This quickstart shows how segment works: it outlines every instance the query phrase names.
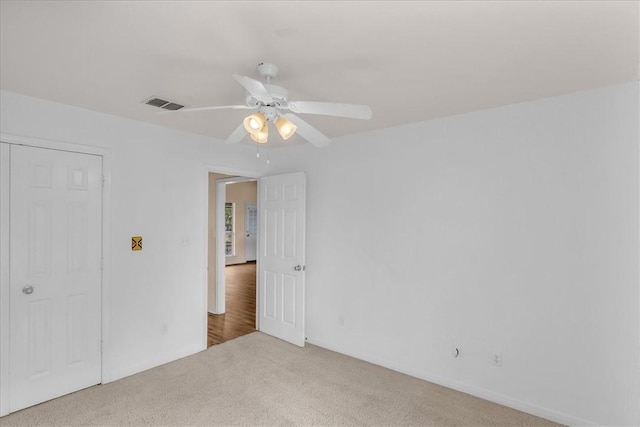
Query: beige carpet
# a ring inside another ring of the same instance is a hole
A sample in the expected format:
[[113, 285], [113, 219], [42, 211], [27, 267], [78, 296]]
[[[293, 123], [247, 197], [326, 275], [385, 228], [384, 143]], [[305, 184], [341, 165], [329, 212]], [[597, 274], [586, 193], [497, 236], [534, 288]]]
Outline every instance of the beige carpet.
[[203, 352], [115, 382], [94, 387], [0, 418], [0, 426], [27, 425], [63, 425], [67, 426], [124, 425], [142, 426], [157, 425], [185, 426], [234, 425], [337, 425], [506, 426], [542, 426], [557, 425], [542, 419], [311, 345], [301, 349], [256, 331]]

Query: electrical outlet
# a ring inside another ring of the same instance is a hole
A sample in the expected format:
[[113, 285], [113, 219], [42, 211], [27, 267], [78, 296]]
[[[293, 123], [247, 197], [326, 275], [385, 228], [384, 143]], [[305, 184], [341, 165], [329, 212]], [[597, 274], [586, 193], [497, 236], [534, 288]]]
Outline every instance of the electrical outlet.
[[503, 359], [502, 353], [495, 353], [491, 355], [491, 364], [496, 367], [502, 367]]

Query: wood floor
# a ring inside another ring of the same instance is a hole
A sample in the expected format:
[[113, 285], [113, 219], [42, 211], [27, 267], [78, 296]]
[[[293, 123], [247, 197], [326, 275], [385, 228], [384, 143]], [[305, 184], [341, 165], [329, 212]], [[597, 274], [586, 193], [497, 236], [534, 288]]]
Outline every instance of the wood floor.
[[208, 314], [208, 347], [224, 342], [255, 331], [256, 295], [256, 266], [255, 262], [244, 263], [225, 267], [226, 305], [226, 313], [220, 315]]

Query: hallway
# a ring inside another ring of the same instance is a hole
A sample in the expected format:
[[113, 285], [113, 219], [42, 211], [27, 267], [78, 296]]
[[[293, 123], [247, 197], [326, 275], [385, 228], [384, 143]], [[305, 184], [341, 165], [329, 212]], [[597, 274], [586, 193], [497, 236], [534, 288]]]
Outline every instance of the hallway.
[[250, 262], [243, 264], [232, 265], [225, 267], [226, 305], [226, 313], [221, 315], [208, 314], [208, 347], [224, 342], [255, 331], [256, 321], [256, 262]]

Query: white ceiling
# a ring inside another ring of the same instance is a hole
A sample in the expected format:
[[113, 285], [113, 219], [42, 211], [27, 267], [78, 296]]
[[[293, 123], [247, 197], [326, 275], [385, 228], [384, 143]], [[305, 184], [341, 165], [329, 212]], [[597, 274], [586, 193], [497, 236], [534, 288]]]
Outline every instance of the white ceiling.
[[260, 62], [274, 62], [281, 70], [274, 82], [289, 89], [291, 100], [321, 101], [369, 104], [374, 114], [371, 121], [305, 115], [301, 117], [331, 137], [355, 133], [637, 80], [639, 76], [639, 2], [635, 1], [518, 1], [423, 2], [413, 1], [288, 1], [49, 1], [1, 1], [0, 77], [1, 89], [223, 139], [237, 127], [247, 111], [228, 110], [162, 115], [142, 101], [154, 95], [193, 107], [244, 103], [244, 91], [231, 77], [235, 73], [259, 79], [255, 66]]

